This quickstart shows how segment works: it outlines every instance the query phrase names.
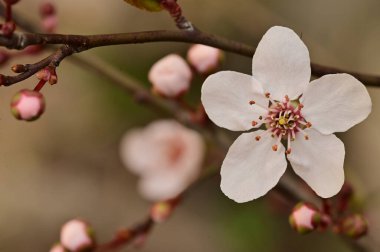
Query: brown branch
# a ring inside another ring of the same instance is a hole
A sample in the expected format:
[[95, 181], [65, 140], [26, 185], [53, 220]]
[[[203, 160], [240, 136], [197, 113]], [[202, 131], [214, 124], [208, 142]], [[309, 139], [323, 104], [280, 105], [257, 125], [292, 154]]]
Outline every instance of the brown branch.
[[[151, 31], [130, 33], [91, 35], [87, 36], [77, 35], [45, 34], [23, 33], [18, 33], [9, 38], [0, 35], [0, 45], [13, 49], [22, 49], [30, 45], [59, 45], [66, 44], [79, 49], [75, 52], [81, 52], [93, 48], [106, 46], [119, 45], [136, 44], [158, 42], [178, 42], [203, 44], [215, 47], [230, 52], [249, 57], [252, 57], [255, 51], [254, 47], [218, 36], [202, 32], [198, 30], [190, 31]], [[369, 86], [380, 86], [380, 76], [360, 73], [332, 67], [323, 66], [312, 62], [311, 66], [313, 75], [318, 76], [343, 72], [351, 74], [364, 83]]]
[[124, 229], [119, 231], [114, 238], [110, 241], [97, 247], [94, 252], [104, 252], [116, 250], [131, 243], [132, 242], [137, 238], [140, 236], [146, 235], [151, 231], [154, 226], [155, 222], [149, 217], [147, 217], [144, 221], [129, 229]]

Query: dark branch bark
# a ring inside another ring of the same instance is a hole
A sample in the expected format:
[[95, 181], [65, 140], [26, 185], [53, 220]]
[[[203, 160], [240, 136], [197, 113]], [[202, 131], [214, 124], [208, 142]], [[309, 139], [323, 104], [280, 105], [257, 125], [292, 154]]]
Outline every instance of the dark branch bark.
[[[163, 31], [152, 31], [129, 33], [113, 34], [91, 35], [87, 36], [77, 35], [43, 34], [21, 33], [14, 34], [11, 38], [0, 36], [0, 45], [12, 49], [22, 49], [30, 45], [58, 45], [67, 44], [76, 49], [76, 52], [81, 52], [93, 48], [106, 46], [119, 45], [136, 44], [158, 42], [178, 42], [203, 44], [211, 46], [230, 52], [249, 57], [252, 57], [255, 51], [254, 47], [218, 36], [202, 32], [198, 30], [192, 31]], [[330, 67], [312, 63], [312, 74], [318, 77], [327, 74], [341, 73], [344, 72], [354, 76], [368, 86], [380, 86], [380, 76], [360, 73], [341, 69], [334, 67]]]

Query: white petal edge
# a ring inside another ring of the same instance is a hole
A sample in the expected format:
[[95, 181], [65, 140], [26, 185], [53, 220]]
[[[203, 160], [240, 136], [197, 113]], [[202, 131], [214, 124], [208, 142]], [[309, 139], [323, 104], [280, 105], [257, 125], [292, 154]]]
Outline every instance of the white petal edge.
[[[222, 71], [208, 77], [203, 84], [202, 89], [201, 99], [206, 112], [210, 119], [218, 126], [234, 131], [245, 131], [250, 129], [260, 127], [258, 117], [263, 115], [267, 112], [258, 106], [248, 104], [251, 100], [255, 100], [256, 103], [267, 108], [269, 103], [263, 94], [261, 86], [252, 76], [232, 71]], [[252, 126], [252, 121], [257, 121], [258, 123], [255, 127]]]
[[264, 92], [269, 92], [274, 100], [283, 100], [286, 94], [292, 99], [295, 99], [302, 94], [307, 84], [309, 83], [311, 75], [310, 58], [308, 49], [298, 35], [292, 30], [285, 27], [276, 26], [269, 29], [263, 37], [259, 44], [253, 57], [252, 70], [253, 77], [255, 77], [262, 85]]
[[295, 141], [292, 144], [292, 153], [287, 157], [291, 164], [295, 173], [301, 177], [320, 197], [327, 198], [334, 196], [339, 192], [344, 182], [344, 164], [345, 150], [343, 142], [333, 134], [328, 135], [324, 135], [313, 129], [308, 129], [304, 131], [309, 135], [309, 140], [304, 139], [303, 135], [298, 134]]
[[[287, 164], [285, 157], [285, 149], [281, 143], [276, 152], [272, 150], [272, 146], [276, 143], [276, 139], [271, 137], [268, 133], [262, 130], [259, 130], [252, 133], [244, 133], [236, 139], [230, 148], [222, 165], [221, 172], [221, 188], [224, 194], [231, 199], [239, 203], [247, 202], [258, 198], [264, 195], [277, 184], [279, 180], [286, 170]], [[259, 135], [263, 136], [260, 141], [256, 141], [255, 137]]]
[[367, 90], [363, 84], [352, 76], [348, 74], [335, 74], [331, 75], [326, 75], [310, 83], [302, 96], [301, 101], [304, 106], [302, 112], [305, 118], [310, 121], [315, 129], [324, 134], [330, 134], [334, 132], [343, 132], [366, 119], [371, 112], [372, 104], [371, 99]]

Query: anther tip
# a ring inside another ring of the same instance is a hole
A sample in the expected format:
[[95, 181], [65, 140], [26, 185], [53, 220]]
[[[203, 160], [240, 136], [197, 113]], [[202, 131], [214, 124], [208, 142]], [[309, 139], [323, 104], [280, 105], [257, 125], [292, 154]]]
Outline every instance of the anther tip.
[[256, 136], [255, 139], [256, 141], [260, 141], [261, 137], [260, 136]]
[[277, 145], [273, 145], [272, 148], [273, 151], [277, 151], [278, 150], [278, 146]]

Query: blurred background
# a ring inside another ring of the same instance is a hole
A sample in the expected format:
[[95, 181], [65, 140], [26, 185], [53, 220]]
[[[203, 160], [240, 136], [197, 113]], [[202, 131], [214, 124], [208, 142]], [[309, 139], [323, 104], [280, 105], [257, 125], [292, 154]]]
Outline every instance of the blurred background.
[[[65, 60], [58, 69], [59, 83], [53, 87], [47, 86], [43, 91], [47, 101], [47, 111], [37, 122], [27, 123], [15, 120], [9, 111], [9, 102], [14, 93], [23, 88], [33, 88], [37, 80], [32, 78], [10, 88], [1, 88], [0, 99], [0, 252], [48, 251], [51, 245], [58, 240], [61, 225], [71, 218], [81, 217], [93, 224], [100, 242], [109, 240], [118, 228], [132, 225], [144, 217], [150, 203], [141, 198], [136, 189], [137, 177], [126, 171], [119, 159], [119, 139], [128, 129], [143, 126], [161, 116], [142, 106], [134, 103], [131, 98], [107, 80], [100, 78], [95, 74]], [[202, 30], [256, 46], [267, 29], [274, 25], [287, 26], [299, 33], [309, 48], [313, 62], [380, 75], [380, 52], [379, 48], [380, 32], [380, 2], [376, 0], [299, 1], [295, 0], [216, 0], [179, 0], [186, 16]], [[276, 211], [267, 199], [261, 199], [245, 204], [236, 204], [223, 195], [219, 188], [219, 177], [193, 188], [170, 221], [156, 228], [141, 251], [189, 252], [200, 251], [216, 252], [275, 251], [351, 251], [340, 239], [331, 233], [299, 236], [288, 225], [287, 212]], [[370, 235], [361, 241], [377, 251], [380, 243], [380, 197], [378, 157], [380, 148], [380, 89], [369, 88], [373, 103], [373, 110], [368, 120], [340, 136], [346, 144], [346, 174], [357, 190], [357, 198], [370, 222]], [[100, 0], [56, 1], [59, 19], [58, 33], [87, 34], [126, 32], [176, 28], [167, 13], [150, 13], [138, 10], [126, 4], [122, 0], [104, 1]], [[120, 70], [139, 79], [148, 86], [147, 73], [154, 62], [169, 53], [185, 54], [190, 45], [178, 43], [157, 43], [153, 44], [121, 46], [97, 49], [82, 53], [81, 57], [98, 56]], [[227, 69], [250, 73], [251, 59], [227, 53], [223, 69]], [[23, 0], [14, 7], [18, 12], [38, 25], [39, 21], [38, 9], [40, 0], [27, 1]], [[8, 73], [12, 63], [31, 63], [41, 59], [43, 54], [32, 58], [19, 58], [1, 69], [1, 73]], [[193, 83], [192, 97], [199, 97], [200, 80]], [[132, 247], [122, 251], [134, 251]]]

